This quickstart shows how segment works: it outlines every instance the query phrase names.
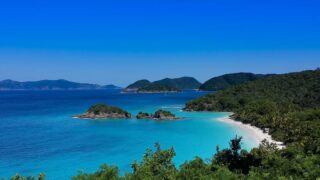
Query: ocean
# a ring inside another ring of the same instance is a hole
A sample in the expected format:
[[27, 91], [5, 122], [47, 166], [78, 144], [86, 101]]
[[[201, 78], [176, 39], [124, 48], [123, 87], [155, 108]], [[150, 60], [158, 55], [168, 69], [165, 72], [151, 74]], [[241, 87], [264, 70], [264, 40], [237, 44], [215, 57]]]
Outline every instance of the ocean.
[[[242, 148], [249, 150], [258, 144], [249, 140], [250, 135], [238, 128], [229, 124], [217, 121], [217, 118], [225, 117], [230, 113], [214, 112], [183, 112], [182, 109], [187, 101], [205, 95], [207, 92], [187, 91], [180, 93], [158, 94], [123, 94], [118, 90], [82, 90], [80, 91], [0, 91], [0, 178], [8, 178], [18, 173], [25, 176], [36, 175], [42, 172], [46, 174], [46, 179], [51, 180], [62, 179], [69, 179], [80, 171], [88, 172], [94, 172], [104, 163], [118, 166], [122, 174], [131, 171], [131, 165], [134, 160], [141, 160], [146, 149], [149, 148], [153, 149], [155, 143], [159, 143], [163, 149], [173, 147], [177, 155], [174, 159], [177, 167], [186, 161], [198, 156], [209, 160], [216, 152], [216, 146], [219, 145], [220, 149], [228, 147], [230, 139], [238, 135], [244, 138]], [[106, 103], [110, 105], [118, 106], [130, 112], [134, 116], [140, 111], [151, 113], [159, 109], [169, 110], [183, 119], [172, 121], [138, 120], [134, 118], [126, 120], [82, 120], [73, 118], [71, 116], [85, 112], [94, 103]]]

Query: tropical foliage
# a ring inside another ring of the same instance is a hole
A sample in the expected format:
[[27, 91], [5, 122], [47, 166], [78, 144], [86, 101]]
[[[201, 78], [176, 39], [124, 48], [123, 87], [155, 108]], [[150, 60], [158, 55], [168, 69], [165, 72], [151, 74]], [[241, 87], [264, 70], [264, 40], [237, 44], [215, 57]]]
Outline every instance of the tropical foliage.
[[183, 77], [179, 78], [172, 78], [174, 79], [166, 78], [158, 81], [152, 82], [155, 84], [163, 85], [171, 87], [182, 90], [187, 89], [198, 89], [200, 87], [201, 83], [199, 81], [192, 77]]
[[180, 78], [172, 78], [174, 79], [167, 78], [160, 80], [152, 82], [151, 82], [147, 80], [141, 80], [137, 81], [134, 83], [129, 85], [125, 90], [126, 91], [131, 92], [129, 91], [135, 90], [139, 92], [153, 92], [172, 91], [180, 91], [186, 89], [197, 89], [200, 87], [201, 83], [194, 78], [190, 77], [182, 77]]
[[169, 111], [166, 111], [161, 109], [157, 111], [156, 111], [153, 116], [155, 118], [161, 119], [162, 118], [174, 118], [172, 119], [176, 118], [175, 114], [174, 114]]
[[130, 113], [126, 112], [128, 111], [123, 110], [120, 108], [113, 106], [111, 106], [101, 103], [91, 106], [88, 110], [88, 113], [92, 113], [98, 115], [96, 114], [106, 113], [110, 113], [125, 114], [129, 116]]
[[244, 83], [245, 82], [256, 80], [260, 78], [266, 77], [271, 75], [267, 75], [248, 73], [234, 73], [232, 74], [226, 74], [221, 76], [215, 77], [210, 79], [200, 86], [199, 90], [211, 91], [215, 91], [225, 89], [232, 86]]
[[148, 85], [140, 88], [136, 91], [140, 92], [176, 92], [180, 91], [179, 89], [169, 86], [158, 84], [156, 84], [152, 83]]
[[137, 89], [145, 86], [150, 84], [151, 82], [149, 80], [143, 79], [144, 80], [139, 80], [133, 83], [126, 87], [126, 89]]
[[250, 180], [263, 179], [267, 180], [272, 179], [316, 179], [320, 177], [320, 159], [317, 155], [308, 156], [300, 152], [291, 146], [283, 150], [277, 149], [275, 145], [264, 141], [258, 148], [254, 148], [251, 152], [241, 149], [241, 137], [236, 137], [230, 141], [230, 147], [220, 151], [218, 147], [216, 155], [212, 159], [204, 160], [198, 157], [191, 161], [187, 161], [178, 168], [174, 164], [173, 159], [175, 155], [175, 151], [171, 148], [166, 150], [161, 150], [160, 145], [156, 143], [154, 152], [149, 149], [146, 152], [141, 162], [133, 162], [132, 167], [132, 172], [121, 176], [117, 167], [113, 166], [104, 165], [96, 172], [91, 174], [81, 173], [71, 179], [76, 180], [136, 180], [143, 180], [147, 179], [158, 180], [181, 180], [214, 179], [212, 180], [228, 179], [232, 180], [245, 179]]

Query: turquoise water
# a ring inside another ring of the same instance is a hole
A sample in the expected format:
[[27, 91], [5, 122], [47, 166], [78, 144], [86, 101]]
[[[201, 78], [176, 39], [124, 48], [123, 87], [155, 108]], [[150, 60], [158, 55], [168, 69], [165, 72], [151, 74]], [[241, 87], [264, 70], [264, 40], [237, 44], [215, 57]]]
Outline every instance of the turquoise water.
[[[174, 147], [177, 155], [174, 160], [177, 166], [187, 160], [192, 160], [196, 155], [204, 158], [211, 158], [215, 152], [217, 144], [222, 148], [228, 147], [228, 141], [236, 135], [244, 136], [243, 147], [249, 149], [257, 145], [249, 140], [249, 135], [233, 126], [218, 121], [215, 119], [228, 115], [228, 113], [210, 113], [182, 112], [181, 109], [187, 101], [206, 94], [202, 92], [188, 91], [176, 94], [122, 94], [117, 90], [108, 90], [106, 91], [28, 91], [0, 92], [0, 177], [10, 177], [18, 172], [24, 175], [36, 175], [44, 171], [48, 180], [68, 179], [79, 171], [92, 172], [98, 169], [101, 164], [105, 163], [118, 166], [122, 173], [131, 171], [131, 163], [135, 160], [140, 160], [147, 148], [153, 148], [154, 143], [159, 142], [163, 148]], [[96, 121], [75, 119], [71, 116], [84, 112], [91, 104], [102, 102], [122, 107], [135, 115], [140, 111], [153, 112], [160, 108], [171, 111], [184, 119], [175, 121], [160, 121], [131, 119], [127, 120], [100, 120]]]

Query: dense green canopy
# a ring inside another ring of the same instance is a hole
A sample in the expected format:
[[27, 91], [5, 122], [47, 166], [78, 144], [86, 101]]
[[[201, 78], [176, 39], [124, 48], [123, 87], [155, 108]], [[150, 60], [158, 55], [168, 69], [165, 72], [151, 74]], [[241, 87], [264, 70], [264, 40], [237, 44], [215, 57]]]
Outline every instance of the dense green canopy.
[[172, 78], [174, 79], [166, 78], [158, 81], [152, 82], [155, 84], [163, 85], [171, 87], [182, 90], [187, 89], [198, 89], [200, 87], [201, 83], [199, 81], [192, 77], [183, 77], [179, 78]]
[[185, 110], [196, 111], [230, 111], [235, 112], [233, 117], [238, 120], [263, 128], [270, 128], [270, 132], [273, 137], [286, 143], [298, 143], [309, 144], [308, 149], [320, 153], [320, 147], [314, 147], [314, 145], [320, 145], [320, 140], [319, 135], [320, 123], [319, 119], [320, 115], [320, 71], [316, 70], [280, 75], [276, 75], [247, 83], [229, 88], [229, 89], [205, 96], [187, 103]]
[[210, 79], [200, 86], [199, 90], [209, 91], [213, 91], [222, 90], [235, 85], [241, 84], [245, 82], [256, 80], [260, 78], [266, 77], [271, 75], [267, 75], [248, 73], [234, 73], [232, 74], [226, 74], [221, 76], [215, 77]]
[[125, 90], [126, 91], [130, 91], [135, 90], [138, 92], [157, 92], [176, 91], [180, 91], [186, 89], [197, 89], [200, 87], [201, 83], [194, 78], [192, 77], [182, 77], [180, 78], [172, 78], [174, 79], [166, 78], [161, 80], [155, 81], [151, 83], [150, 81], [146, 80], [141, 80], [137, 81], [134, 83], [129, 85]]
[[126, 89], [137, 89], [145, 86], [150, 84], [151, 82], [149, 80], [143, 79], [144, 80], [139, 80], [129, 85]]
[[155, 84], [153, 83], [138, 89], [138, 92], [176, 92], [180, 91], [179, 89], [172, 87], [164, 85], [159, 84]]
[[127, 115], [131, 114], [126, 111], [120, 108], [113, 106], [111, 106], [101, 103], [94, 105], [89, 108], [87, 112], [90, 113], [96, 114], [97, 116], [97, 114], [106, 113], [111, 113], [124, 114], [129, 114]]

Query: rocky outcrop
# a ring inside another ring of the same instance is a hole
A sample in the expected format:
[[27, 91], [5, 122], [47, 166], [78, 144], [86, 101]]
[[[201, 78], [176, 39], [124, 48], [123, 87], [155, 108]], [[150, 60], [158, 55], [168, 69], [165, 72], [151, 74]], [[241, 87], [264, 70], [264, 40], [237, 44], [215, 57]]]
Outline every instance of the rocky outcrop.
[[139, 112], [136, 117], [138, 119], [152, 119], [152, 115], [147, 113], [141, 112]]
[[153, 114], [150, 114], [141, 112], [140, 111], [136, 117], [138, 119], [146, 119], [163, 120], [173, 120], [180, 119], [178, 118], [172, 113], [168, 111], [163, 110], [159, 110], [157, 111]]
[[169, 111], [162, 110], [158, 110], [158, 112], [157, 110], [153, 116], [153, 118], [163, 120], [171, 120], [178, 119], [174, 114]]

